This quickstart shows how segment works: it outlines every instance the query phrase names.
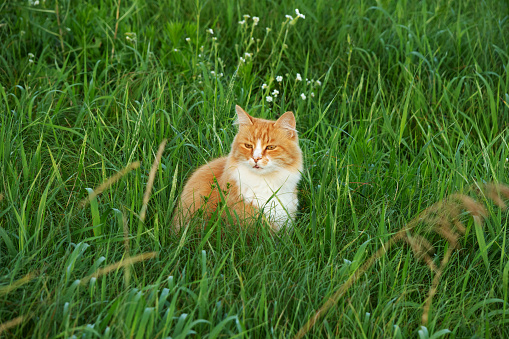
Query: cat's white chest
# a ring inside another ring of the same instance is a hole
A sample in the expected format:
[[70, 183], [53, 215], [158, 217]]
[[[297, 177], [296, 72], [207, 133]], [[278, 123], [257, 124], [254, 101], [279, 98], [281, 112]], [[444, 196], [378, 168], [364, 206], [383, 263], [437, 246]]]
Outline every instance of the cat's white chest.
[[296, 192], [296, 188], [301, 176], [299, 172], [295, 173], [286, 170], [282, 170], [264, 175], [260, 175], [243, 166], [239, 166], [237, 170], [236, 181], [243, 199], [248, 203], [252, 203], [263, 211], [268, 220], [279, 229], [285, 225], [288, 220], [293, 220], [296, 214], [298, 201]]

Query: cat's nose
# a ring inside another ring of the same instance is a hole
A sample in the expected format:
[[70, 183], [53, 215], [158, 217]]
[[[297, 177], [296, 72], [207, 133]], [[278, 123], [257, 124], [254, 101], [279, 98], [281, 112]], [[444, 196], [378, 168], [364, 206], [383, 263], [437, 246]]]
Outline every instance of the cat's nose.
[[261, 157], [259, 156], [254, 156], [252, 157], [256, 164], [260, 159], [261, 161]]

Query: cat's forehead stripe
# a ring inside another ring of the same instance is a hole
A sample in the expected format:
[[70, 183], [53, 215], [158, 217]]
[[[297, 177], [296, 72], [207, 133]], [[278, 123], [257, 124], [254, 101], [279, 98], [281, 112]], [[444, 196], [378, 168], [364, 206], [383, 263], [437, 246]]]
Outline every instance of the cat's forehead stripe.
[[251, 132], [251, 137], [254, 139], [259, 139], [263, 142], [268, 142], [270, 139], [270, 133], [274, 131], [273, 130], [274, 126], [273, 123], [269, 123], [262, 121], [257, 121], [253, 127], [252, 125]]

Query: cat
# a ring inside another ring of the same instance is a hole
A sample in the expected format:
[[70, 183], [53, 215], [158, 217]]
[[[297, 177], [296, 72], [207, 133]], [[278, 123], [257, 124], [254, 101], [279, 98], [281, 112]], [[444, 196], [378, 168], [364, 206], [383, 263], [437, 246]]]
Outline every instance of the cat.
[[[299, 145], [295, 118], [293, 112], [286, 112], [276, 121], [254, 118], [236, 104], [238, 132], [234, 139], [228, 156], [215, 159], [197, 169], [191, 176], [185, 185], [175, 214], [174, 223], [177, 231], [185, 227], [195, 212], [202, 208], [205, 217], [209, 217], [218, 208], [222, 208], [223, 214], [226, 209], [235, 220], [262, 217], [267, 221], [273, 231], [277, 232], [294, 221], [298, 206], [297, 187], [303, 168], [302, 152]], [[228, 208], [221, 207], [221, 201], [225, 202]]]

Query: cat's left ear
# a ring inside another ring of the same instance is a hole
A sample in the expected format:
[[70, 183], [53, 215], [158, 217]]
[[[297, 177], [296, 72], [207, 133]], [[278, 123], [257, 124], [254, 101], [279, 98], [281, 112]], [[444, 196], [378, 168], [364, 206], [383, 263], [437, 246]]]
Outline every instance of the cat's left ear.
[[243, 125], [253, 125], [253, 118], [239, 106], [237, 104], [235, 107], [237, 115], [237, 119], [234, 123], [234, 124]]
[[296, 127], [296, 121], [293, 112], [289, 111], [285, 113], [276, 121], [275, 126], [281, 128], [288, 130], [290, 138], [297, 134]]

